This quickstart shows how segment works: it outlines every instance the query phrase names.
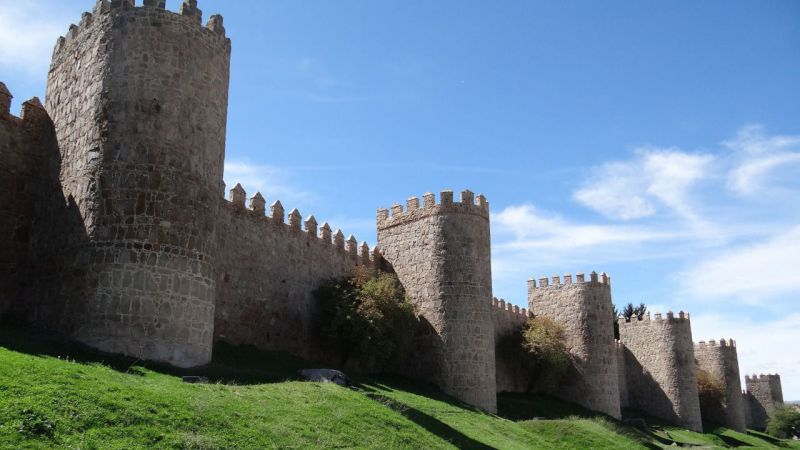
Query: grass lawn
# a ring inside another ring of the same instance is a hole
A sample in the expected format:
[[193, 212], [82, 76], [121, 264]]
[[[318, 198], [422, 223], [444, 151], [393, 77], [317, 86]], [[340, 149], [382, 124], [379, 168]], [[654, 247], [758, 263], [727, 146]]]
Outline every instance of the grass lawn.
[[[178, 449], [323, 448], [437, 449], [441, 448], [504, 449], [558, 448], [595, 449], [641, 449], [669, 447], [673, 443], [698, 445], [702, 448], [800, 448], [792, 443], [754, 434], [746, 435], [722, 429], [708, 435], [660, 426], [644, 433], [605, 417], [547, 397], [517, 394], [500, 394], [498, 416], [467, 407], [427, 384], [396, 377], [356, 377], [353, 388], [342, 388], [335, 385], [300, 382], [294, 378], [298, 369], [315, 365], [287, 355], [217, 345], [213, 365], [188, 372], [156, 365], [142, 366], [140, 362], [99, 353], [49, 336], [0, 324], [0, 449], [126, 449], [153, 448]], [[185, 384], [178, 375], [205, 375], [213, 381], [208, 384]]]

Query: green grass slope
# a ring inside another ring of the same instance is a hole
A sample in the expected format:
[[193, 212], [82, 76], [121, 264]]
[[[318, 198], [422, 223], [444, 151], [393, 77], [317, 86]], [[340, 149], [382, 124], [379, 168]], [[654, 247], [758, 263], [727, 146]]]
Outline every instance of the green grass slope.
[[[525, 449], [538, 448], [617, 449], [666, 448], [673, 444], [703, 448], [800, 448], [788, 442], [720, 430], [710, 435], [661, 426], [645, 433], [562, 402], [538, 396], [502, 394], [499, 398], [498, 416], [474, 410], [442, 394], [432, 386], [396, 377], [373, 377], [357, 379], [354, 388], [296, 381], [296, 371], [311, 364], [285, 355], [264, 353], [249, 349], [219, 345], [212, 365], [192, 372], [150, 365], [146, 368], [129, 359], [105, 355], [40, 334], [0, 325], [0, 449], [141, 449], [382, 448], [420, 448]], [[178, 375], [199, 373], [213, 380], [207, 384], [185, 384]]]

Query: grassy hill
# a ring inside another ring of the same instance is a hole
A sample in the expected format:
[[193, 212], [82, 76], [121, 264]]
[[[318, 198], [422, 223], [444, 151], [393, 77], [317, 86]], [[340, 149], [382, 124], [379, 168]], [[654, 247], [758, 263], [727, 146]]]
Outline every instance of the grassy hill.
[[[675, 445], [702, 448], [800, 448], [797, 443], [779, 441], [756, 433], [744, 434], [722, 429], [704, 435], [657, 424], [644, 432], [562, 402], [540, 396], [504, 394], [499, 397], [499, 415], [493, 415], [474, 410], [442, 394], [432, 386], [396, 377], [374, 377], [357, 379], [353, 388], [296, 381], [296, 370], [313, 365], [286, 355], [259, 352], [252, 349], [219, 345], [212, 366], [193, 372], [151, 365], [145, 367], [129, 359], [96, 353], [79, 345], [66, 343], [50, 336], [0, 325], [0, 449], [127, 449], [150, 448], [181, 449], [280, 448], [439, 448], [506, 449], [553, 448], [599, 449], [656, 449]], [[185, 384], [178, 375], [201, 374], [213, 381], [207, 384]]]

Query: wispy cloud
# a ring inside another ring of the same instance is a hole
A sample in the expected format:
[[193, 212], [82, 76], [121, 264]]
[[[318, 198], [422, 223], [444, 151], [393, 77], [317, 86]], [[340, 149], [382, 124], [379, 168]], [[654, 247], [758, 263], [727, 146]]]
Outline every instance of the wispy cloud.
[[0, 0], [0, 59], [0, 67], [4, 73], [16, 73], [22, 75], [43, 78], [46, 74], [52, 51], [58, 37], [68, 31], [65, 25], [76, 19], [56, 5], [31, 0], [27, 1]]
[[764, 241], [754, 244], [740, 246], [718, 254], [704, 255], [699, 262], [690, 265], [688, 269], [679, 276], [684, 296], [708, 300], [728, 301], [732, 299], [751, 304], [762, 304], [777, 296], [800, 292], [800, 279], [797, 275], [797, 271], [800, 266], [800, 226], [795, 226]]
[[676, 148], [665, 148], [645, 147], [637, 150], [635, 158], [631, 160], [610, 162], [593, 170], [597, 175], [593, 176], [579, 189], [573, 195], [575, 200], [611, 219], [630, 220], [652, 216], [658, 213], [660, 207], [665, 207], [696, 224], [702, 224], [703, 221], [695, 210], [689, 191], [699, 182], [709, 177], [714, 156], [700, 153], [688, 153]]
[[693, 337], [695, 341], [726, 338], [733, 338], [736, 342], [741, 375], [750, 374], [780, 373], [786, 400], [798, 400], [800, 391], [800, 351], [787, 351], [787, 347], [800, 341], [800, 313], [793, 313], [775, 320], [755, 321], [741, 314], [716, 314], [692, 315]]
[[[612, 161], [592, 169], [592, 175], [572, 194], [578, 203], [603, 215], [600, 219], [576, 220], [554, 211], [546, 211], [529, 204], [509, 206], [493, 216], [494, 267], [497, 280], [523, 276], [523, 271], [540, 270], [563, 270], [568, 267], [650, 260], [669, 260], [683, 269], [671, 275], [684, 287], [682, 294], [688, 299], [724, 299], [763, 304], [777, 295], [800, 293], [800, 280], [788, 273], [800, 264], [800, 214], [784, 202], [770, 203], [770, 199], [752, 198], [745, 203], [728, 193], [725, 183], [748, 162], [747, 157], [764, 157], [788, 153], [800, 140], [797, 136], [766, 136], [761, 128], [745, 127], [732, 139], [715, 151], [691, 152], [673, 148], [644, 147], [636, 150], [629, 160]], [[732, 160], [729, 153], [732, 147], [740, 159]], [[732, 283], [737, 278], [746, 278], [748, 283]], [[786, 186], [799, 186], [795, 179]]]
[[732, 151], [735, 165], [729, 174], [728, 181], [729, 187], [738, 194], [747, 195], [759, 194], [776, 188], [776, 183], [782, 179], [781, 174], [792, 176], [796, 179], [800, 166], [800, 136], [787, 136], [783, 135], [771, 136], [767, 135], [763, 127], [756, 125], [750, 125], [741, 129], [735, 138], [724, 142], [724, 145]]

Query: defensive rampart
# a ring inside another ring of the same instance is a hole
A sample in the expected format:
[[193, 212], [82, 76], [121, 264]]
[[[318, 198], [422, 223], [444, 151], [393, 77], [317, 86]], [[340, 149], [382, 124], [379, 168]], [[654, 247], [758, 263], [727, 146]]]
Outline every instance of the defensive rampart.
[[495, 298], [492, 301], [492, 317], [496, 349], [495, 376], [497, 392], [527, 392], [530, 387], [530, 374], [524, 362], [519, 360], [520, 350], [517, 346], [521, 343], [517, 339], [527, 321], [533, 317], [529, 310]]
[[721, 383], [725, 396], [718, 401], [701, 401], [701, 413], [704, 421], [721, 425], [742, 432], [746, 432], [746, 427], [744, 406], [736, 345], [733, 340], [721, 339], [718, 345], [716, 340], [711, 340], [707, 342], [701, 341], [694, 348], [695, 355], [698, 365], [698, 377], [700, 377], [700, 371], [704, 371], [713, 383]]
[[221, 16], [213, 16], [205, 27], [201, 25], [201, 13], [193, 0], [184, 1], [179, 14], [164, 10], [164, 1], [146, 1], [144, 7], [135, 7], [133, 0], [99, 1], [92, 13], [85, 13], [79, 25], [71, 26], [67, 35], [57, 41], [49, 74], [46, 105], [55, 125], [61, 156], [61, 182], [65, 198], [73, 199], [82, 220], [85, 236], [74, 247], [57, 250], [74, 256], [73, 273], [81, 274], [82, 286], [65, 293], [64, 308], [52, 314], [51, 320], [74, 337], [97, 348], [189, 367], [210, 361], [213, 332], [217, 219], [224, 158], [230, 51]]
[[745, 376], [746, 393], [745, 396], [750, 412], [750, 423], [748, 423], [748, 427], [759, 430], [765, 429], [768, 421], [774, 412], [776, 407], [783, 404], [783, 396], [780, 376], [777, 374], [759, 375]]
[[285, 351], [302, 356], [320, 358], [314, 328], [317, 310], [313, 292], [326, 281], [351, 275], [355, 267], [360, 265], [371, 269], [377, 267], [380, 256], [364, 243], [359, 246], [352, 235], [346, 241], [341, 229], [333, 233], [326, 222], [319, 227], [313, 215], [304, 220], [296, 209], [289, 212], [287, 220], [282, 204], [278, 201], [272, 204], [267, 217], [265, 200], [259, 192], [250, 199], [249, 208], [245, 207], [246, 192], [238, 184], [231, 192], [230, 201], [223, 204], [219, 215], [219, 252], [217, 268], [217, 294], [215, 321], [215, 338], [229, 343], [253, 345], [265, 350]]
[[658, 312], [652, 321], [648, 312], [640, 321], [635, 316], [628, 322], [623, 317], [619, 317], [620, 341], [625, 347], [625, 369], [628, 388], [628, 402], [630, 407], [695, 431], [702, 431], [702, 424], [696, 377], [696, 367], [689, 315], [681, 312], [676, 316], [670, 312], [664, 317]]
[[567, 345], [572, 356], [572, 365], [556, 394], [566, 400], [580, 404], [589, 409], [602, 412], [616, 418], [621, 418], [620, 400], [616, 358], [614, 347], [613, 315], [609, 277], [604, 273], [600, 275], [592, 272], [588, 281], [583, 274], [577, 274], [574, 281], [572, 275], [564, 275], [563, 284], [560, 276], [552, 276], [552, 283], [546, 278], [540, 278], [538, 285], [534, 279], [528, 280], [528, 295], [529, 309], [536, 317], [543, 316], [551, 318], [564, 325], [568, 340]]
[[489, 224], [489, 204], [483, 196], [476, 197], [469, 191], [462, 192], [460, 203], [454, 202], [452, 191], [442, 191], [440, 204], [436, 203], [434, 194], [424, 194], [422, 206], [416, 197], [408, 200], [407, 211], [399, 204], [392, 207], [392, 215], [385, 209], [379, 210], [377, 218], [378, 240], [384, 258], [394, 269], [409, 295], [416, 304], [422, 319], [422, 328], [418, 333], [416, 352], [407, 368], [411, 374], [434, 382], [446, 392], [465, 402], [489, 411], [496, 411], [495, 353], [494, 332], [491, 316], [492, 291]]

